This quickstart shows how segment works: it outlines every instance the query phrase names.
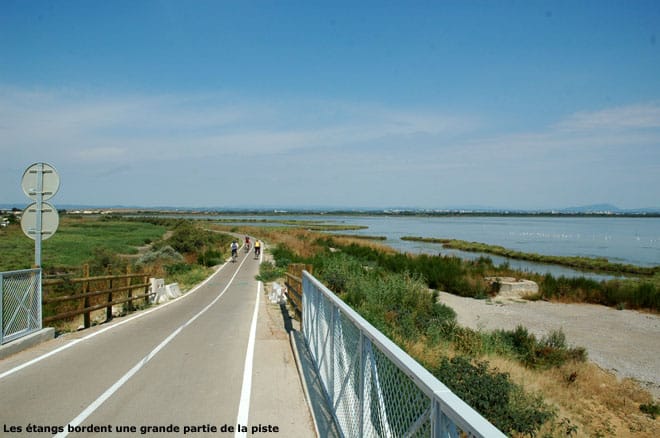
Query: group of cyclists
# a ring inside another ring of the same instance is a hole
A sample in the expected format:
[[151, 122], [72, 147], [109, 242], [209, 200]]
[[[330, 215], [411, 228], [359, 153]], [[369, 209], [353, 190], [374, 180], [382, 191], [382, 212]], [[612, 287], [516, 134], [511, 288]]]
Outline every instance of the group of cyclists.
[[[236, 261], [238, 255], [238, 251], [239, 247], [237, 240], [233, 240], [231, 244], [231, 252], [232, 262]], [[254, 250], [255, 258], [259, 257], [261, 253], [261, 249], [262, 243], [259, 239], [254, 242]], [[249, 252], [251, 244], [250, 237], [246, 235], [244, 245], [246, 252]]]

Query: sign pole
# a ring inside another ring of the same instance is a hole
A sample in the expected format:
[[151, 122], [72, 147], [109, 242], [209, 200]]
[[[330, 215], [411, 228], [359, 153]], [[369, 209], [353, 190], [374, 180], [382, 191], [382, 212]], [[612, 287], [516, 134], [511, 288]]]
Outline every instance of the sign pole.
[[35, 201], [24, 210], [21, 219], [21, 227], [26, 236], [35, 240], [35, 267], [39, 273], [37, 296], [32, 295], [32, 300], [38, 300], [38, 304], [29, 308], [38, 307], [38, 327], [42, 328], [42, 273], [41, 269], [42, 257], [42, 241], [52, 236], [57, 229], [59, 222], [58, 211], [47, 201], [59, 190], [60, 180], [57, 170], [49, 164], [40, 162], [30, 166], [25, 170], [21, 182], [22, 189], [27, 196]]
[[43, 163], [38, 163], [36, 171], [37, 171], [36, 180], [36, 219], [35, 252], [35, 267], [40, 269], [41, 265], [42, 235], [42, 225], [43, 203], [43, 176], [44, 172]]

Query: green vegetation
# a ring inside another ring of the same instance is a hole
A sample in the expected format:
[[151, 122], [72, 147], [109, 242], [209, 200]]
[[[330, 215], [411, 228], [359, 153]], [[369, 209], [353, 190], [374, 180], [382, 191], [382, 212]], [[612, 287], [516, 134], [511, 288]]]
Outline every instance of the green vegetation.
[[660, 415], [660, 404], [652, 402], [651, 403], [643, 404], [640, 405], [640, 411], [641, 411], [646, 414], [653, 419], [656, 419], [657, 416]]
[[431, 367], [430, 371], [462, 399], [485, 417], [499, 429], [509, 434], [535, 436], [540, 428], [547, 422], [555, 418], [556, 414], [553, 409], [546, 405], [540, 396], [527, 394], [517, 385], [512, 382], [508, 374], [491, 369], [487, 361], [471, 361], [463, 356], [458, 356], [450, 359], [444, 356], [438, 365]]
[[442, 244], [445, 248], [449, 248], [472, 252], [479, 252], [497, 255], [509, 258], [524, 260], [541, 263], [553, 264], [565, 266], [581, 270], [621, 274], [644, 275], [652, 275], [656, 273], [660, 273], [660, 266], [648, 267], [642, 267], [628, 264], [612, 263], [604, 258], [574, 257], [544, 255], [533, 253], [527, 253], [510, 249], [495, 245], [490, 245], [477, 242], [470, 242], [454, 239], [444, 239], [406, 236], [401, 238], [403, 240]]
[[561, 277], [557, 278], [549, 274], [544, 276], [530, 273], [521, 274], [510, 270], [507, 266], [495, 267], [489, 257], [482, 257], [468, 262], [457, 257], [447, 257], [424, 255], [411, 256], [399, 253], [392, 254], [384, 253], [375, 249], [355, 244], [347, 245], [340, 245], [331, 238], [326, 238], [319, 241], [326, 246], [333, 246], [343, 252], [362, 259], [370, 263], [375, 263], [393, 272], [412, 272], [420, 274], [426, 281], [430, 288], [437, 289], [461, 296], [484, 298], [497, 292], [483, 277], [490, 276], [524, 276], [538, 283], [540, 291], [537, 297], [542, 299], [594, 303], [618, 308], [660, 310], [660, 273], [653, 276], [639, 279], [612, 280], [600, 282], [582, 277], [572, 278]]
[[284, 276], [285, 268], [283, 267], [278, 267], [273, 263], [269, 261], [265, 261], [260, 264], [260, 271], [256, 279], [265, 283], [273, 281], [280, 278]]
[[[417, 354], [416, 358], [456, 393], [502, 430], [508, 433], [533, 435], [544, 424], [555, 417], [555, 413], [538, 395], [526, 394], [521, 387], [512, 382], [509, 375], [492, 369], [487, 362], [472, 359], [488, 352], [488, 348], [499, 351], [522, 362], [530, 361], [529, 367], [558, 366], [569, 360], [582, 360], [586, 357], [566, 348], [563, 334], [555, 333], [539, 341], [523, 329], [512, 332], [500, 332], [493, 335], [483, 334], [457, 326], [455, 311], [438, 302], [436, 293], [430, 291], [422, 275], [410, 271], [394, 272], [374, 259], [371, 252], [365, 251], [361, 256], [350, 254], [343, 250], [339, 252], [324, 251], [309, 260], [314, 266], [316, 276], [379, 330], [403, 346], [423, 343], [429, 350], [439, 345], [448, 345], [447, 351], [455, 350], [460, 355], [452, 357]], [[272, 254], [285, 256], [288, 261], [294, 258], [286, 249], [279, 247]], [[356, 248], [351, 247], [353, 253], [360, 253]]]
[[540, 298], [546, 299], [584, 302], [611, 306], [620, 309], [626, 308], [631, 309], [647, 309], [660, 312], [660, 273], [650, 278], [622, 280], [612, 280], [599, 282], [581, 277], [576, 278], [554, 277], [548, 274], [542, 277], [534, 278], [539, 284], [540, 290]]
[[[165, 227], [148, 223], [119, 220], [71, 218], [64, 216], [56, 233], [49, 239], [42, 242], [42, 266], [48, 272], [59, 270], [64, 267], [78, 267], [95, 259], [101, 250], [111, 254], [124, 254], [133, 255], [138, 253], [138, 248], [162, 237], [165, 232]], [[34, 262], [34, 241], [25, 236], [18, 225], [13, 225], [0, 230], [0, 271], [31, 268]]]

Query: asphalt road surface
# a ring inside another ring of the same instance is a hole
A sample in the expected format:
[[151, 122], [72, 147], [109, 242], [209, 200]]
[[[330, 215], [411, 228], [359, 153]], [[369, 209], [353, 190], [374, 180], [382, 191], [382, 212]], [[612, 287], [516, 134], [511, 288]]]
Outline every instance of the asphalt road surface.
[[[240, 251], [237, 263], [227, 263], [203, 284], [177, 300], [83, 331], [67, 335], [0, 362], [0, 436], [125, 436], [285, 436], [283, 426], [272, 419], [272, 414], [257, 413], [249, 407], [259, 405], [286, 411], [286, 406], [271, 406], [270, 397], [281, 403], [276, 385], [267, 388], [268, 370], [253, 371], [254, 358], [271, 355], [261, 347], [255, 351], [258, 316], [264, 309], [262, 285], [255, 280], [259, 263], [252, 255]], [[294, 364], [287, 363], [278, 368], [276, 362], [285, 352], [272, 354], [272, 368], [282, 375], [276, 379], [289, 379], [286, 387], [298, 385]], [[307, 413], [301, 412], [299, 423], [303, 429], [294, 431], [297, 436], [313, 436]], [[291, 405], [299, 404], [302, 397], [297, 394]], [[252, 387], [254, 375], [260, 386]]]

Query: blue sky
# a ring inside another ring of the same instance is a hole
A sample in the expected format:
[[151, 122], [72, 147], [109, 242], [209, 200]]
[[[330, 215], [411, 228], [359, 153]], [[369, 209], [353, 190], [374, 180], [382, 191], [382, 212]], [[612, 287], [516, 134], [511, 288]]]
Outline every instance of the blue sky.
[[0, 203], [28, 204], [19, 184], [22, 173], [32, 162], [48, 162], [58, 169], [63, 183], [52, 204], [116, 205], [196, 207], [401, 207], [446, 208], [469, 205], [530, 209], [611, 203], [623, 208], [660, 207], [660, 3], [656, 1], [412, 1], [408, 2], [220, 1], [1, 1], [0, 6]]

